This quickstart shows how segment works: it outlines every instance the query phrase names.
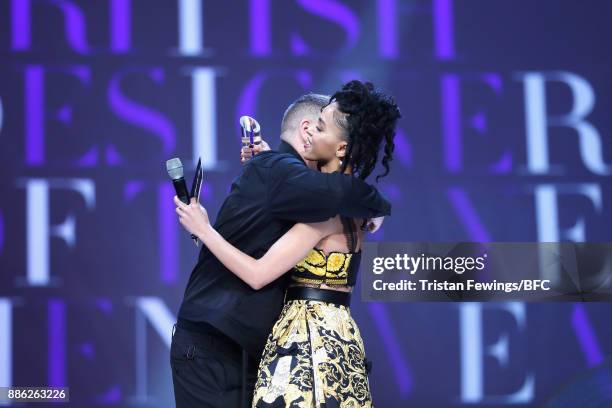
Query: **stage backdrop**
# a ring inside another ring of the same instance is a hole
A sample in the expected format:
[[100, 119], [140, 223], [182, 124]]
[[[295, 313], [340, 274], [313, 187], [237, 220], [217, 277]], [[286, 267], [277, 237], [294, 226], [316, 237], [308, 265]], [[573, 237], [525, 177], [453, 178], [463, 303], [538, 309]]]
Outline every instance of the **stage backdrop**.
[[[612, 237], [612, 96], [610, 3], [590, 0], [369, 0], [175, 0], [2, 0], [0, 10], [0, 386], [70, 386], [71, 406], [170, 407], [173, 403], [169, 356], [170, 332], [197, 250], [177, 221], [164, 160], [180, 156], [191, 179], [195, 161], [201, 155], [205, 167], [202, 199], [213, 218], [240, 168], [238, 117], [247, 113], [259, 119], [267, 142], [277, 145], [282, 112], [293, 99], [308, 91], [331, 93], [352, 78], [370, 80], [395, 97], [402, 111], [392, 171], [378, 186], [393, 201], [392, 215], [371, 241], [607, 241]], [[582, 395], [598, 398], [611, 394], [612, 378], [609, 367], [612, 339], [609, 304], [528, 304], [524, 303], [408, 304], [364, 303], [357, 296], [352, 307], [365, 339], [368, 357], [374, 361], [371, 384], [377, 407], [531, 406]]]

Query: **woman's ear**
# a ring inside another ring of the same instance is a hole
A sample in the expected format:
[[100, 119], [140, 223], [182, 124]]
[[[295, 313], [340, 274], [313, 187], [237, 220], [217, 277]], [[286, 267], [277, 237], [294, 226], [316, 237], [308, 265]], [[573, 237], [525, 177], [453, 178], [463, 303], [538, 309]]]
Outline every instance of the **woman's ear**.
[[345, 141], [341, 141], [337, 146], [336, 153], [336, 157], [340, 158], [338, 159], [342, 159], [345, 157], [346, 153], [347, 144], [349, 144]]

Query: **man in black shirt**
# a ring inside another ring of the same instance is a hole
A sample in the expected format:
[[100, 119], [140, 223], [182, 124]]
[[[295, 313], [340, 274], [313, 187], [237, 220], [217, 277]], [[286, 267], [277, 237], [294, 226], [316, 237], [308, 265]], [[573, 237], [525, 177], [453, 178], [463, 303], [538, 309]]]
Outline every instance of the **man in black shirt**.
[[[254, 290], [228, 270], [203, 246], [186, 288], [172, 340], [171, 359], [175, 397], [177, 408], [214, 407], [236, 407], [246, 404], [250, 406], [259, 359], [269, 333], [282, 308], [286, 282], [283, 277], [259, 290]], [[390, 204], [371, 186], [355, 177], [339, 173], [325, 174], [309, 168], [301, 155], [318, 119], [321, 108], [328, 103], [329, 97], [309, 93], [295, 101], [286, 111], [281, 126], [281, 142], [277, 151], [263, 151], [246, 163], [240, 175], [233, 181], [230, 193], [219, 211], [214, 228], [229, 242], [252, 257], [259, 258], [286, 232], [297, 222], [321, 222], [339, 214], [354, 218], [372, 218], [390, 214]]]

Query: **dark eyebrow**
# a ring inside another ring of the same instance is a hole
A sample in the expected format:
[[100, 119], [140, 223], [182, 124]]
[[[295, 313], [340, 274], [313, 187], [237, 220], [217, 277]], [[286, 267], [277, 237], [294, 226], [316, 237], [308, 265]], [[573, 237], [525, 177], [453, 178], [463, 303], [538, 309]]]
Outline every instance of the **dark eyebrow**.
[[318, 123], [323, 127], [325, 127], [325, 123], [320, 116], [318, 119]]

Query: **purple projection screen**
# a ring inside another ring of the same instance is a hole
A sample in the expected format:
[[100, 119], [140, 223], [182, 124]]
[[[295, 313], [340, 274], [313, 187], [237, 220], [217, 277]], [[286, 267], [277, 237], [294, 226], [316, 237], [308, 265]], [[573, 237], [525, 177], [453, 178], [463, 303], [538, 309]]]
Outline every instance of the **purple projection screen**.
[[[201, 155], [205, 178], [201, 198], [213, 220], [234, 179], [240, 174], [240, 115], [256, 117], [270, 146], [278, 145], [281, 117], [289, 103], [305, 92], [331, 93], [351, 78], [368, 80], [394, 96], [402, 112], [391, 173], [377, 185], [393, 204], [392, 215], [368, 241], [605, 242], [612, 240], [612, 90], [609, 16], [612, 4], [586, 1], [328, 0], [176, 0], [7, 0], [0, 2], [0, 246], [0, 386], [69, 386], [71, 406], [168, 407], [174, 404], [169, 358], [171, 329], [198, 251], [177, 221], [164, 161], [180, 156], [190, 178]], [[377, 407], [536, 406], [578, 406], [580, 396], [609, 401], [612, 390], [610, 303], [404, 303], [362, 302], [356, 294], [351, 308], [374, 368], [370, 377], [374, 403]]]

